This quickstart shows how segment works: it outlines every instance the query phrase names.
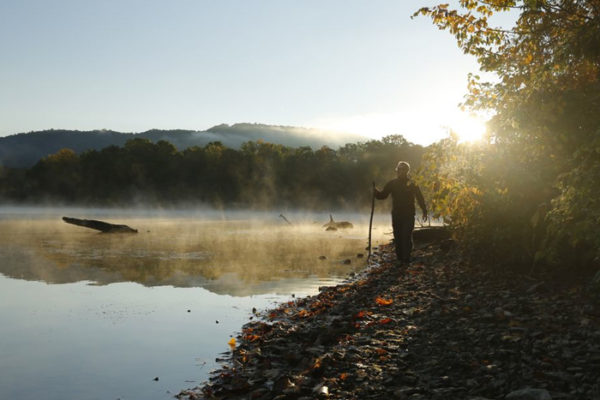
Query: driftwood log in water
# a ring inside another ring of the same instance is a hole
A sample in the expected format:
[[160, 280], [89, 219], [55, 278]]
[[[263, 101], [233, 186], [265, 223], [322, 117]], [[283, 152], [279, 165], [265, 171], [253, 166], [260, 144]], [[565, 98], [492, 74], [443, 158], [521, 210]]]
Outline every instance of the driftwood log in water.
[[338, 221], [340, 222], [334, 221], [334, 220], [331, 214], [330, 215], [330, 221], [322, 226], [326, 228], [326, 231], [336, 231], [339, 229], [349, 229], [353, 228], [353, 224], [347, 221]]
[[282, 214], [280, 214], [279, 217], [281, 218], [290, 225], [294, 225]]
[[61, 218], [67, 223], [88, 228], [93, 229], [100, 231], [104, 233], [138, 233], [137, 229], [134, 229], [126, 225], [113, 224], [102, 221], [94, 220], [80, 219], [68, 217]]
[[439, 242], [450, 239], [450, 231], [446, 227], [440, 226], [433, 227], [426, 227], [418, 228], [413, 231], [413, 239], [415, 242], [424, 243]]

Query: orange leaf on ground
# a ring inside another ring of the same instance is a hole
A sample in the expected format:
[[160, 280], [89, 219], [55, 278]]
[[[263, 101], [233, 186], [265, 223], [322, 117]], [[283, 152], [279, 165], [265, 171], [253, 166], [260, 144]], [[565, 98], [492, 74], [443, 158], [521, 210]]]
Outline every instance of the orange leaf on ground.
[[303, 309], [299, 311], [297, 315], [298, 317], [303, 318], [309, 316], [310, 313], [307, 310]]
[[236, 342], [235, 338], [231, 338], [228, 342], [228, 344], [232, 350], [234, 350], [236, 346]]
[[339, 378], [342, 380], [346, 380], [348, 376], [348, 374], [344, 372], [340, 374]]
[[392, 320], [391, 318], [384, 318], [379, 321], [380, 324], [387, 324], [393, 321]]
[[359, 312], [355, 315], [355, 317], [356, 319], [360, 319], [365, 317], [366, 313], [364, 310]]
[[375, 300], [375, 301], [378, 305], [387, 306], [392, 304], [393, 302], [393, 300], [391, 299], [386, 299], [379, 297], [378, 296]]

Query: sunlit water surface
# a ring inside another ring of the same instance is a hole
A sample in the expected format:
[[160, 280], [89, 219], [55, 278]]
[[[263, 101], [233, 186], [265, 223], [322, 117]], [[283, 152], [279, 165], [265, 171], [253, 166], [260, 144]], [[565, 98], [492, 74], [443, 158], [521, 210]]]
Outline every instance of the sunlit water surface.
[[[368, 228], [368, 216], [339, 215], [355, 223], [354, 228], [347, 231], [325, 232], [321, 225], [329, 219], [326, 215], [286, 215], [295, 225], [289, 225], [275, 213], [250, 214], [237, 212], [131, 212], [111, 210], [42, 210], [0, 207], [0, 399], [168, 399], [183, 389], [201, 384], [216, 366], [215, 357], [228, 350], [227, 342], [252, 315], [252, 308], [263, 309], [296, 296], [316, 294], [319, 286], [336, 284], [366, 264], [364, 255]], [[59, 218], [64, 215], [126, 224], [139, 230], [139, 234], [101, 234], [89, 229], [66, 224]], [[374, 243], [386, 241], [387, 217], [378, 216], [374, 231]]]

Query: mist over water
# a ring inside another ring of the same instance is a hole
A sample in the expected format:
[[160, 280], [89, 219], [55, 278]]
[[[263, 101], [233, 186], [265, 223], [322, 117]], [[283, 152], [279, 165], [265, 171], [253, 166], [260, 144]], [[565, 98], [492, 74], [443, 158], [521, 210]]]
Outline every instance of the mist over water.
[[[355, 227], [346, 231], [326, 232], [322, 225], [329, 220], [329, 214], [284, 213], [293, 226], [281, 219], [278, 212], [253, 212], [210, 210], [182, 210], [40, 209], [8, 207], [0, 209], [0, 319], [4, 322], [0, 328], [0, 397], [17, 398], [170, 398], [180, 390], [201, 383], [215, 366], [214, 357], [227, 349], [226, 342], [252, 315], [252, 307], [263, 309], [297, 295], [315, 294], [319, 286], [337, 283], [365, 265], [369, 215], [334, 215], [336, 221], [349, 220]], [[61, 216], [102, 220], [113, 223], [126, 224], [139, 230], [138, 234], [106, 234], [64, 223]], [[389, 240], [389, 217], [383, 214], [374, 228], [374, 243]]]
[[[285, 284], [287, 280], [330, 280], [345, 277], [348, 273], [363, 267], [366, 241], [368, 227], [361, 225], [355, 215], [353, 229], [327, 232], [322, 226], [329, 216], [319, 215], [287, 215], [294, 225], [290, 225], [276, 214], [234, 212], [229, 215], [215, 212], [186, 216], [177, 212], [150, 217], [137, 215], [122, 215], [115, 218], [103, 215], [108, 210], [71, 210], [65, 209], [42, 214], [8, 216], [5, 212], [0, 220], [0, 254], [5, 261], [0, 267], [0, 273], [13, 278], [43, 281], [49, 283], [64, 283], [84, 281], [99, 285], [121, 282], [134, 282], [147, 286], [202, 287], [216, 293], [242, 296], [265, 293], [298, 293], [300, 288]], [[123, 223], [139, 230], [137, 234], [103, 234], [93, 230], [64, 223], [60, 219], [60, 214], [68, 214], [83, 218], [103, 219], [113, 223]], [[343, 260], [350, 260], [350, 264], [343, 264]]]

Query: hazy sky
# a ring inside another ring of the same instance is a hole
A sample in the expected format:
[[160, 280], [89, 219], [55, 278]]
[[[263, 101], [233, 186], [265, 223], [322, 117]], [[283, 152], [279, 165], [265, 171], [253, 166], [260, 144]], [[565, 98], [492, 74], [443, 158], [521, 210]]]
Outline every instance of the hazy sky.
[[478, 72], [474, 59], [462, 54], [449, 34], [438, 30], [425, 18], [410, 19], [410, 15], [420, 7], [438, 2], [394, 0], [117, 0], [1, 0], [0, 8], [0, 135], [52, 128], [77, 129], [107, 129], [136, 132], [152, 129], [205, 129], [221, 123], [252, 122], [321, 128], [360, 133], [378, 138], [387, 134], [402, 134], [411, 141], [426, 144], [445, 136], [443, 125], [468, 130], [469, 119], [456, 108], [466, 91], [467, 72]]

